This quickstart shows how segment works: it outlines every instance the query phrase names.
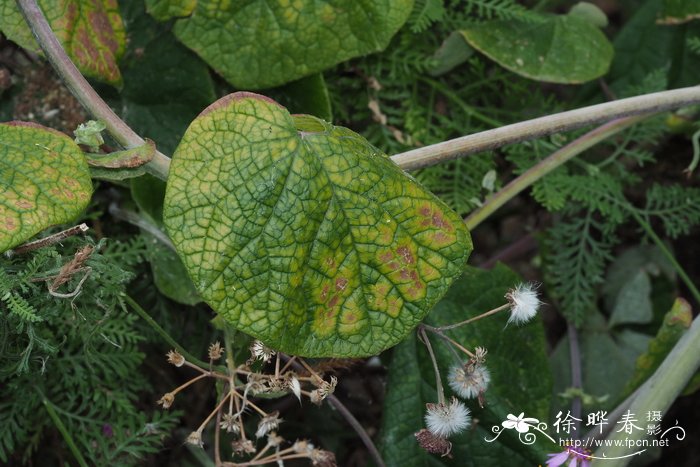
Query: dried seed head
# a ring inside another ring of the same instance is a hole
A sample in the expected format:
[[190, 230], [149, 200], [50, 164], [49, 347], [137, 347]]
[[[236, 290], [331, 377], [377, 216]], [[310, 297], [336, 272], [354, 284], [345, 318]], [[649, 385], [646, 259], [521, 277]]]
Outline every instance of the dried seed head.
[[452, 367], [449, 373], [448, 378], [449, 385], [456, 394], [465, 399], [474, 398], [485, 392], [490, 381], [490, 374], [488, 370], [484, 365], [469, 363], [461, 367]]
[[511, 309], [511, 315], [507, 323], [513, 322], [516, 324], [522, 324], [527, 322], [535, 316], [541, 303], [537, 296], [534, 285], [529, 284], [520, 284], [514, 289], [509, 290], [505, 297], [509, 302]]
[[312, 465], [323, 467], [336, 467], [337, 465], [335, 455], [331, 452], [319, 449], [313, 449], [308, 457], [312, 460]]
[[252, 454], [256, 452], [256, 450], [252, 442], [248, 439], [244, 440], [240, 439], [232, 442], [232, 448], [236, 456], [237, 455]]
[[445, 438], [462, 431], [468, 427], [471, 421], [470, 411], [464, 404], [453, 397], [449, 404], [445, 403], [434, 404], [430, 403], [426, 404], [427, 411], [425, 418], [427, 429], [437, 436]]
[[322, 397], [319, 389], [318, 389], [311, 391], [309, 396], [310, 402], [319, 406], [322, 404], [323, 399]]
[[281, 444], [284, 440], [285, 439], [280, 436], [278, 436], [275, 431], [268, 433], [267, 439], [267, 443], [272, 447], [277, 447], [281, 445]]
[[297, 453], [300, 454], [310, 455], [315, 448], [315, 446], [310, 442], [306, 440], [297, 440], [292, 447], [292, 450]]
[[300, 402], [301, 400], [301, 386], [299, 380], [295, 377], [297, 376], [292, 376], [288, 381], [288, 387], [292, 392], [298, 399]]
[[259, 423], [255, 436], [260, 439], [272, 430], [277, 428], [282, 421], [279, 417], [279, 411], [276, 411], [262, 418]]
[[186, 443], [194, 445], [201, 448], [203, 447], [202, 437], [201, 436], [201, 432], [199, 431], [195, 431], [191, 433], [190, 434], [186, 439]]
[[486, 354], [488, 353], [487, 349], [486, 349], [482, 347], [476, 347], [475, 349], [474, 356], [471, 360], [476, 364], [483, 364], [485, 361]]
[[245, 389], [245, 393], [250, 393], [254, 395], [268, 392], [269, 388], [267, 384], [267, 380], [266, 376], [258, 373], [248, 373], [248, 380]]
[[209, 346], [208, 353], [209, 359], [213, 361], [220, 359], [224, 352], [224, 351], [219, 342], [217, 341]]
[[223, 414], [223, 418], [220, 423], [220, 427], [230, 433], [238, 434], [240, 431], [240, 427], [237, 421], [237, 418], [232, 414]]
[[175, 350], [171, 350], [166, 354], [167, 358], [167, 361], [177, 367], [179, 367], [183, 366], [185, 362], [185, 358], [180, 353]]
[[268, 362], [274, 354], [277, 352], [266, 346], [262, 341], [256, 340], [251, 344], [250, 350], [252, 357], [252, 361], [259, 360], [266, 362]]
[[330, 382], [322, 381], [318, 388], [319, 395], [322, 400], [334, 393], [336, 387], [338, 382], [337, 377], [331, 375]]
[[452, 443], [446, 439], [435, 435], [425, 428], [414, 434], [415, 437], [421, 448], [432, 454], [440, 454], [442, 457], [449, 456], [452, 447]]
[[169, 409], [172, 405], [176, 396], [172, 393], [166, 393], [156, 402], [160, 405], [162, 405], [163, 409]]

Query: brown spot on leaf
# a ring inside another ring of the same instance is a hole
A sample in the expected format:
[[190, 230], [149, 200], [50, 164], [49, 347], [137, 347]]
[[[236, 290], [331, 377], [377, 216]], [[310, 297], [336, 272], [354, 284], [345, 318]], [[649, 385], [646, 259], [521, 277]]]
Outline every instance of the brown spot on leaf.
[[331, 308], [335, 307], [338, 303], [339, 299], [339, 296], [337, 295], [333, 295], [331, 299], [329, 300], [328, 305]]
[[20, 200], [15, 202], [16, 207], [20, 209], [30, 209], [34, 207], [34, 204], [29, 201], [25, 200]]
[[415, 263], [415, 260], [409, 248], [405, 246], [400, 246], [397, 250], [398, 255], [402, 258], [404, 263], [409, 265]]
[[337, 278], [335, 284], [336, 290], [340, 291], [345, 290], [346, 287], [348, 283], [348, 280], [345, 278]]

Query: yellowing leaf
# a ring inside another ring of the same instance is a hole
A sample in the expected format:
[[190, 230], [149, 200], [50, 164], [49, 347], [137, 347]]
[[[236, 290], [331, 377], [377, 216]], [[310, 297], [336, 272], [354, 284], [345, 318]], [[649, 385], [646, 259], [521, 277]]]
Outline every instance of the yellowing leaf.
[[277, 86], [323, 70], [351, 58], [383, 50], [391, 38], [404, 23], [412, 10], [413, 0], [326, 0], [321, 2], [310, 0], [280, 0], [272, 2], [265, 0], [236, 0], [225, 2], [214, 0], [199, 0], [191, 16], [177, 21], [174, 29], [175, 35], [234, 86], [246, 89], [257, 89]]
[[187, 16], [192, 13], [198, 0], [146, 0], [146, 6], [147, 12], [159, 21], [166, 21], [174, 17], [180, 17]]
[[[114, 85], [120, 85], [122, 80], [117, 63], [125, 48], [125, 31], [116, 0], [39, 0], [38, 2], [52, 29], [71, 59], [84, 75], [98, 79]], [[14, 0], [0, 0], [0, 30], [10, 39], [24, 48], [38, 52], [39, 47], [16, 5]]]
[[92, 190], [89, 170], [80, 148], [66, 135], [32, 123], [14, 122], [0, 125], [0, 215], [0, 253], [24, 242], [45, 228], [73, 220], [88, 204]]
[[164, 222], [176, 248], [204, 300], [233, 325], [276, 349], [304, 356], [363, 356], [375, 354], [400, 341], [418, 324], [461, 272], [471, 248], [471, 239], [460, 217], [396, 166], [393, 162], [356, 133], [309, 116], [292, 116], [285, 108], [265, 97], [248, 93], [235, 93], [215, 102], [190, 125], [172, 159], [164, 206]]

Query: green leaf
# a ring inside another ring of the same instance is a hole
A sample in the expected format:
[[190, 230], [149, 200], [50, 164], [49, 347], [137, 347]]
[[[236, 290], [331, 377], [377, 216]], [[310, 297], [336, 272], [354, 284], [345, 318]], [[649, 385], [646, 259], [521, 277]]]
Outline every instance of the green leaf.
[[66, 135], [33, 123], [12, 122], [0, 124], [0, 193], [0, 251], [5, 251], [24, 242], [45, 228], [75, 219], [88, 204], [92, 191], [89, 169], [79, 147]]
[[[644, 334], [625, 329], [620, 332], [611, 332], [603, 315], [598, 312], [590, 312], [579, 330], [583, 392], [599, 399], [598, 406], [589, 409], [611, 410], [623, 397], [623, 390], [634, 373], [634, 362], [646, 349], [651, 337]], [[550, 358], [555, 382], [554, 389], [556, 395], [562, 393], [571, 386], [570, 345], [568, 335], [559, 342]]]
[[197, 3], [197, 0], [145, 0], [147, 12], [159, 21], [166, 21], [172, 18], [179, 17], [184, 17], [190, 15], [194, 9]]
[[610, 326], [629, 323], [636, 323], [640, 324], [649, 323], [653, 318], [653, 312], [651, 298], [651, 282], [648, 273], [644, 270], [640, 270], [628, 280], [619, 291], [616, 298], [614, 307], [609, 322]]
[[137, 133], [154, 140], [159, 150], [167, 154], [172, 154], [186, 128], [201, 110], [216, 99], [213, 82], [207, 66], [193, 53], [180, 44], [163, 24], [158, 23], [145, 13], [142, 2], [127, 2], [122, 8], [129, 36], [129, 48], [123, 60], [124, 88], [118, 96], [114, 92], [108, 101]]
[[608, 71], [613, 55], [612, 46], [602, 32], [588, 21], [572, 15], [544, 15], [540, 21], [508, 20], [499, 20], [473, 24], [461, 31], [469, 44], [505, 68], [522, 76], [540, 81], [569, 84], [582, 83], [600, 77]]
[[661, 13], [661, 18], [657, 21], [662, 24], [679, 24], [700, 18], [700, 0], [664, 0], [663, 5], [663, 9]]
[[320, 72], [295, 81], [291, 82], [279, 88], [268, 91], [269, 96], [288, 108], [292, 113], [309, 114], [327, 121], [332, 121], [332, 112], [330, 99], [324, 78]]
[[[117, 62], [125, 50], [126, 35], [116, 0], [39, 0], [38, 2], [52, 29], [71, 59], [84, 75], [118, 86], [121, 86], [122, 79]], [[20, 12], [14, 0], [0, 0], [0, 30], [10, 39], [22, 47], [36, 52], [40, 50], [38, 45]]]
[[659, 329], [656, 335], [648, 344], [648, 348], [636, 361], [634, 374], [626, 387], [626, 393], [630, 394], [655, 372], [661, 363], [684, 333], [688, 330], [692, 322], [693, 317], [692, 310], [689, 303], [681, 298], [677, 298], [673, 304], [672, 308], [666, 314], [662, 325]]
[[[188, 305], [194, 305], [202, 301], [183, 264], [171, 245], [166, 245], [154, 236], [142, 230], [144, 237], [155, 285], [162, 294], [174, 301]], [[141, 214], [151, 222], [155, 228], [163, 230], [162, 214], [163, 210], [163, 201], [165, 193], [165, 183], [149, 175], [145, 175], [131, 180], [132, 197], [141, 211]]]
[[474, 54], [474, 49], [468, 44], [460, 33], [455, 31], [450, 34], [442, 43], [433, 56], [435, 63], [433, 67], [428, 71], [431, 76], [440, 76], [448, 72], [467, 61]]
[[375, 354], [403, 339], [445, 293], [450, 283], [459, 275], [472, 247], [470, 237], [460, 217], [398, 168], [391, 160], [354, 132], [309, 116], [291, 116], [285, 108], [265, 97], [247, 92], [228, 95], [210, 106], [190, 125], [173, 157], [165, 198], [164, 221], [169, 235], [203, 298], [230, 323], [279, 350], [306, 356], [361, 356]]
[[[466, 347], [483, 346], [488, 349], [487, 364], [492, 376], [491, 384], [485, 393], [486, 405], [482, 410], [476, 403], [469, 404], [474, 418], [480, 420], [477, 427], [450, 438], [453, 445], [453, 460], [428, 454], [419, 447], [413, 435], [424, 426], [425, 403], [437, 401], [432, 366], [424, 346], [414, 338], [408, 339], [394, 349], [389, 372], [381, 441], [381, 450], [387, 465], [399, 465], [403, 467], [452, 465], [472, 466], [536, 465], [544, 460], [547, 449], [553, 450], [541, 435], [533, 446], [524, 446], [511, 430], [505, 430], [495, 443], [487, 443], [483, 438], [493, 438], [490, 428], [503, 422], [509, 413], [517, 415], [524, 411], [526, 416], [546, 421], [550, 411], [551, 383], [543, 328], [539, 320], [522, 327], [509, 326], [505, 328], [506, 316], [506, 312], [501, 316], [497, 315], [448, 332], [450, 336]], [[444, 325], [464, 320], [504, 304], [506, 291], [520, 282], [519, 277], [503, 265], [499, 264], [489, 271], [468, 267], [463, 277], [458, 280], [426, 320], [433, 325]], [[444, 383], [450, 367], [456, 363], [452, 354], [441, 341], [430, 335]]]
[[177, 21], [173, 32], [182, 42], [193, 50], [235, 87], [243, 89], [257, 89], [277, 86], [323, 70], [351, 58], [383, 50], [391, 38], [404, 23], [411, 12], [413, 0], [365, 0], [349, 2], [345, 0], [329, 0], [322, 2], [307, 0], [283, 0], [272, 2], [261, 0], [236, 0], [225, 3], [213, 0], [199, 0], [191, 16]]

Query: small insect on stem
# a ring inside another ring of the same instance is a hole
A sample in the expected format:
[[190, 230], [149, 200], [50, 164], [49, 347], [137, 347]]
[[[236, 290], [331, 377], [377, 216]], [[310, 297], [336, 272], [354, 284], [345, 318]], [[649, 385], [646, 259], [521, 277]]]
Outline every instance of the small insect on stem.
[[86, 232], [90, 228], [84, 223], [37, 240], [23, 244], [16, 248], [5, 253], [9, 257], [19, 254], [23, 254], [43, 247], [57, 243], [71, 236]]

